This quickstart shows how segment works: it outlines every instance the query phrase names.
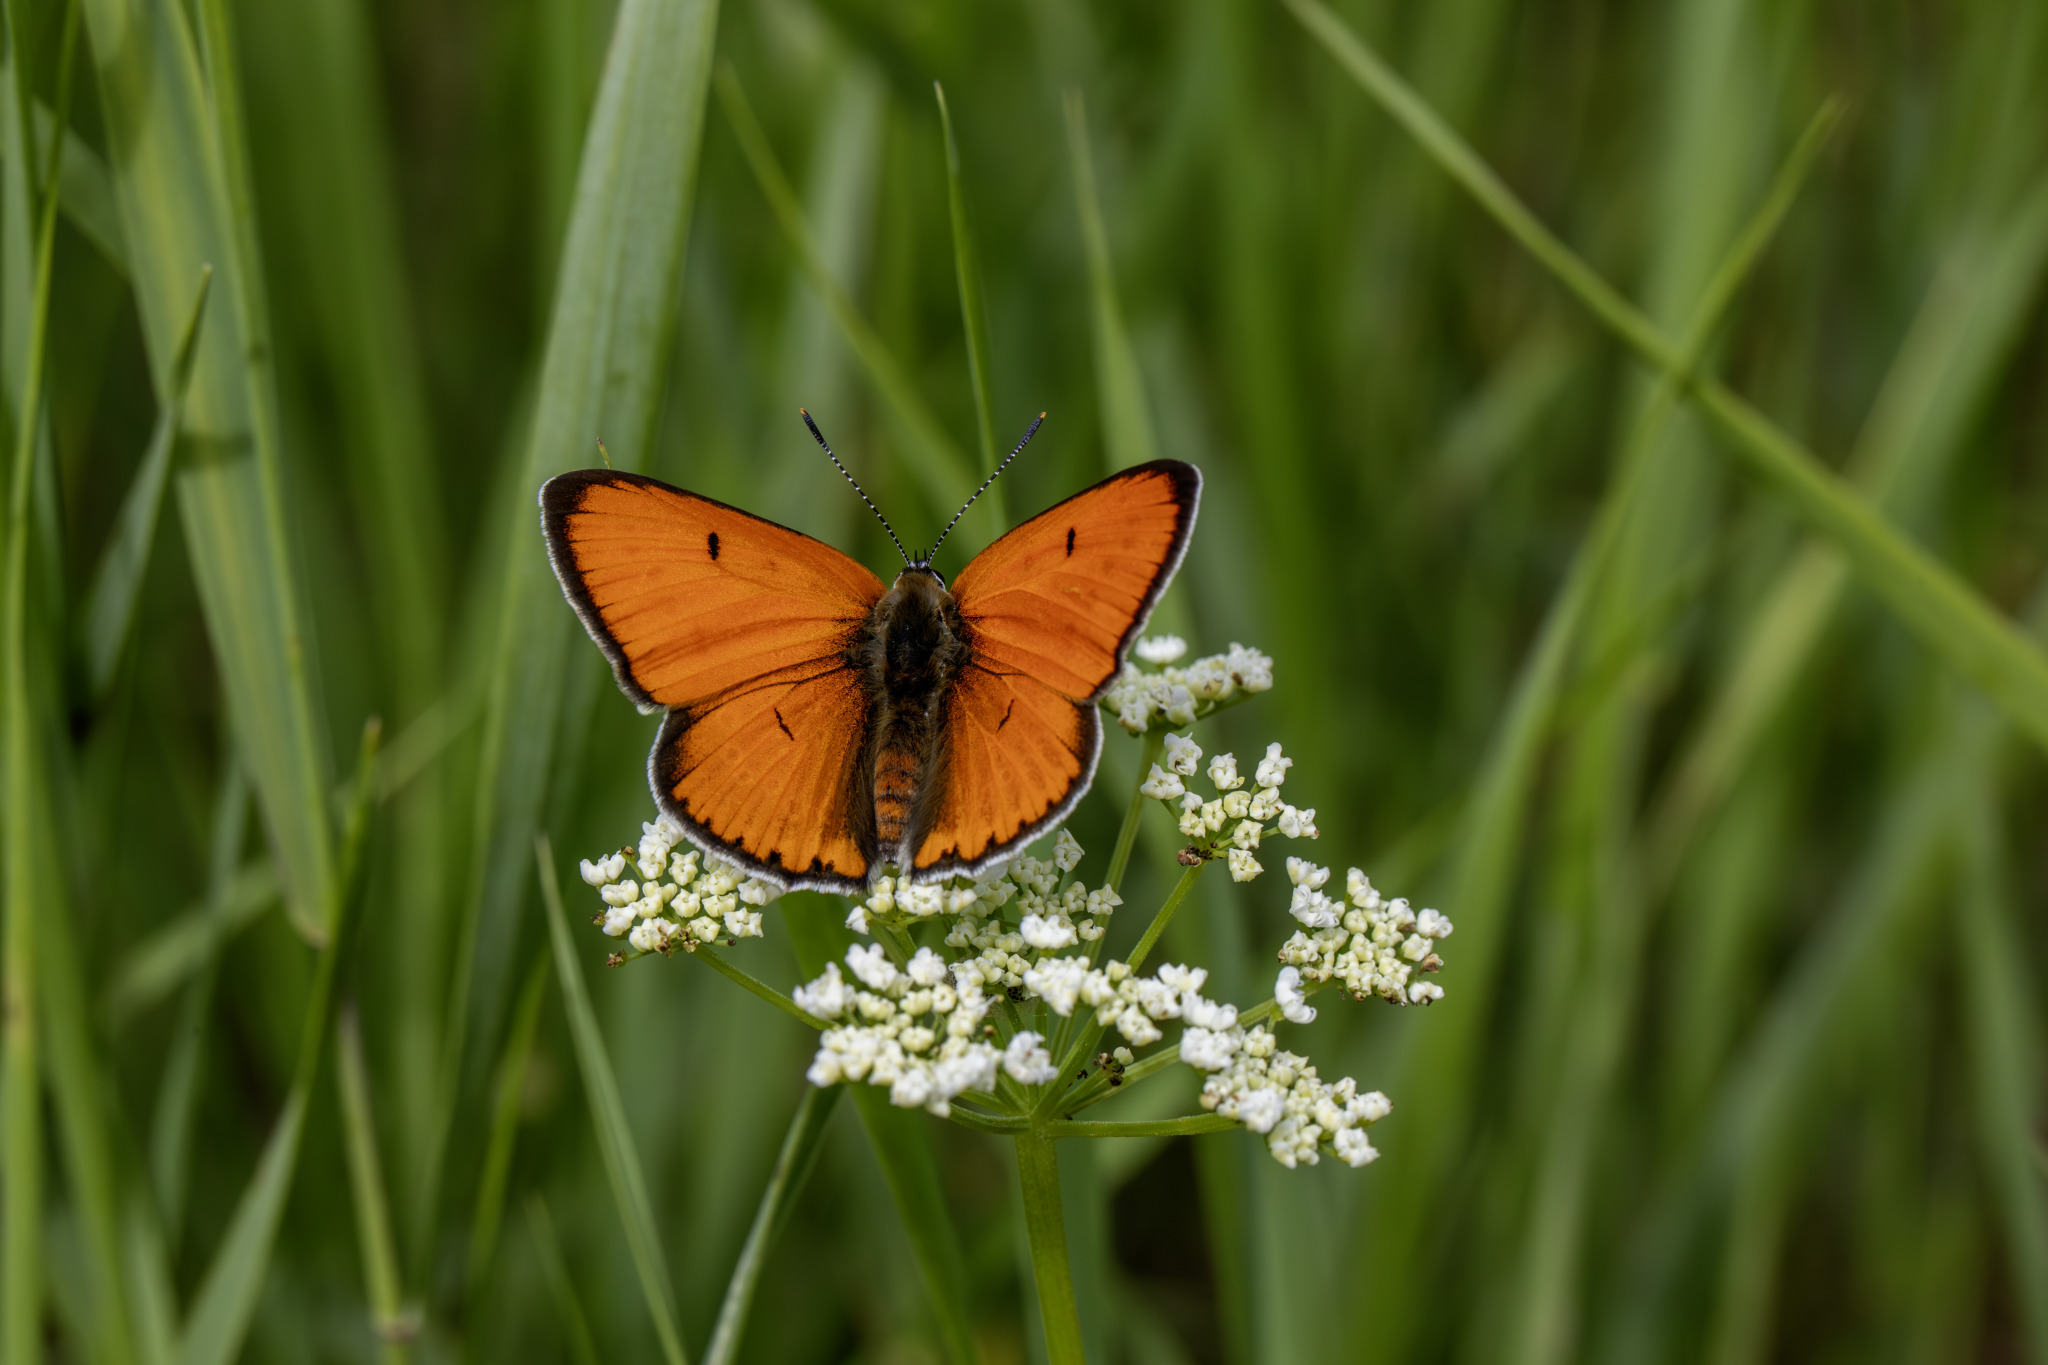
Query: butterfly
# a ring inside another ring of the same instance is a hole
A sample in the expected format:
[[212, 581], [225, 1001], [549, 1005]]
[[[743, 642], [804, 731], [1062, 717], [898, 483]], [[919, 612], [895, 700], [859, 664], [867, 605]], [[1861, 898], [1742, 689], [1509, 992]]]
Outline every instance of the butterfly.
[[1194, 465], [1163, 459], [1124, 470], [1015, 527], [970, 561], [950, 587], [930, 561], [962, 514], [1029, 442], [1044, 415], [948, 525], [931, 551], [913, 559], [805, 412], [805, 425], [895, 541], [905, 565], [890, 587], [851, 557], [800, 532], [646, 476], [602, 468], [559, 474], [539, 490], [543, 529], [556, 578], [627, 695], [644, 713], [665, 712], [648, 763], [654, 801], [698, 845], [784, 887], [859, 892], [889, 870], [916, 883], [976, 873], [1007, 859], [1069, 814], [1091, 783], [1103, 737], [1096, 704], [1183, 558], [1196, 519], [1202, 479]]

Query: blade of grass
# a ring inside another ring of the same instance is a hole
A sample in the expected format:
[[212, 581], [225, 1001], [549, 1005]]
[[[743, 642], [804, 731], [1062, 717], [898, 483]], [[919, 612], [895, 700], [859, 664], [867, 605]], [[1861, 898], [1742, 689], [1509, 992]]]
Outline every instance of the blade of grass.
[[2037, 1365], [2048, 1365], [2048, 1195], [2033, 1157], [2038, 1108], [2036, 1079], [2040, 1073], [2038, 991], [2031, 988], [2028, 971], [2031, 959], [2015, 931], [2012, 900], [1998, 835], [2001, 819], [1993, 791], [1981, 784], [1970, 800], [1959, 804], [1954, 827], [1962, 852], [1962, 927], [1965, 1019], [1977, 1135], [1985, 1174], [1997, 1197], [1992, 1201], [2005, 1235], [2010, 1291], [2017, 1302], [2028, 1357]]
[[[1851, 476], [1877, 506], [1909, 510], [1922, 501], [1933, 472], [1948, 464], [2018, 341], [2048, 261], [2048, 182], [2041, 183], [1987, 246], [1968, 241], [1938, 276], [1878, 394], [1849, 464]], [[1653, 887], [1668, 886], [1692, 837], [1726, 795], [1812, 656], [1847, 587], [1848, 566], [1831, 548], [1812, 545], [1784, 570], [1752, 619], [1736, 663], [1673, 773], [1652, 817], [1650, 868]]]
[[498, 1068], [490, 1133], [481, 1173], [465, 1273], [469, 1286], [469, 1301], [477, 1302], [480, 1287], [492, 1261], [502, 1216], [530, 1060], [552, 959], [550, 946], [538, 951], [529, 969]]
[[669, 1365], [684, 1365], [686, 1358], [676, 1326], [669, 1274], [645, 1181], [600, 1028], [591, 1005], [560, 898], [551, 849], [544, 834], [536, 837], [535, 850], [548, 928], [569, 1027], [590, 1108], [591, 1123], [653, 1325]]
[[[169, 1243], [175, 1247], [184, 1220], [192, 1134], [200, 1086], [206, 1031], [217, 979], [217, 958], [209, 956], [185, 989], [157, 1093], [150, 1138], [149, 1164], [157, 1206]], [[249, 811], [247, 779], [226, 740], [211, 833], [207, 902], [208, 910], [219, 910], [234, 893], [236, 865], [243, 855]], [[262, 865], [275, 895], [275, 880], [266, 863]]]
[[[1538, 1025], [1527, 1032], [1532, 1039], [1561, 1031], [1568, 1040], [1556, 1075], [1520, 1266], [1521, 1304], [1511, 1350], [1530, 1365], [1546, 1365], [1573, 1352], [1593, 1153], [1625, 1049], [1650, 918], [1626, 805], [1639, 768], [1647, 641], [1628, 650], [1636, 658], [1575, 736], [1561, 808], [1560, 877], [1584, 879], [1562, 898], [1589, 905], [1582, 986], [1557, 998], [1569, 1017], [1548, 1028]], [[1786, 159], [1762, 203], [1715, 266], [1685, 327], [1676, 368], [1662, 373], [1630, 436], [1620, 479], [1644, 488], [1642, 496], [1623, 493], [1632, 514], [1625, 522], [1638, 531], [1663, 463], [1676, 454], [1661, 444], [1678, 394], [1678, 376], [1696, 368], [1766, 244], [1772, 239], [1840, 114], [1832, 101], [1821, 109]], [[1590, 639], [1601, 644], [1633, 635], [1630, 618], [1670, 575], [1672, 544], [1630, 546], [1617, 534], [1595, 548], [1601, 610], [1587, 626]], [[1719, 105], [1699, 111], [1712, 122]]]
[[231, 1365], [239, 1355], [260, 1297], [300, 1154], [306, 1112], [324, 1055], [338, 970], [360, 878], [373, 803], [379, 725], [374, 718], [366, 724], [344, 828], [339, 864], [342, 875], [333, 888], [334, 905], [319, 918], [332, 928], [319, 954], [303, 1017], [292, 1086], [222, 1240], [209, 1263], [192, 1303], [178, 1355], [179, 1365]]
[[[44, 1186], [38, 1017], [42, 1010], [37, 983], [42, 956], [36, 921], [64, 915], [62, 876], [52, 861], [57, 848], [42, 749], [49, 732], [37, 714], [30, 676], [29, 582], [37, 436], [41, 422], [57, 203], [54, 174], [46, 178], [36, 210], [35, 262], [27, 325], [28, 343], [10, 466], [4, 577], [0, 589], [0, 707], [4, 707], [5, 800], [0, 805], [0, 844], [4, 844], [4, 965], [0, 965], [0, 1036], [4, 1036], [5, 1171], [7, 1187], [4, 1213], [0, 1213], [0, 1357], [9, 1365], [31, 1365], [41, 1358]], [[17, 103], [24, 112], [28, 106], [22, 56], [26, 48], [19, 0], [8, 0], [5, 11]], [[76, 32], [76, 5], [66, 5], [66, 59]], [[58, 139], [49, 154], [53, 172], [63, 150]], [[33, 186], [37, 178], [32, 164], [23, 180]], [[69, 60], [60, 79], [69, 92]]]
[[1932, 652], [1978, 686], [2023, 733], [2048, 748], [2048, 656], [1997, 613], [1956, 574], [1887, 524], [1854, 489], [1758, 410], [1714, 380], [1684, 373], [1672, 342], [1534, 217], [1488, 167], [1345, 24], [1315, 0], [1282, 0], [1303, 25], [1432, 158], [1605, 325], [1652, 367], [1681, 374], [1687, 394], [1752, 468], [1774, 486], [1809, 526], [1837, 545], [1864, 582]]
[[401, 1282], [371, 1100], [370, 1086], [355, 1008], [353, 1001], [344, 1006], [335, 1034], [336, 1076], [343, 1117], [343, 1132], [359, 1244], [372, 1327], [379, 1344], [379, 1359], [396, 1364], [411, 1358], [407, 1345], [412, 1333], [399, 1301]]
[[[755, 178], [805, 276], [821, 298], [881, 400], [909, 438], [901, 451], [931, 507], [943, 513], [976, 484], [970, 463], [917, 392], [903, 365], [830, 271], [803, 216], [802, 208], [730, 64], [721, 64], [716, 77], [721, 104]], [[958, 531], [966, 541], [979, 546], [991, 542], [1004, 527], [985, 498], [967, 512]]]
[[[604, 440], [621, 468], [643, 468], [658, 416], [693, 196], [709, 68], [720, 6], [713, 0], [627, 0], [620, 6], [583, 152], [574, 209], [563, 249], [535, 413], [518, 486], [530, 491]], [[530, 887], [523, 873], [551, 777], [569, 649], [582, 636], [559, 594], [538, 535], [524, 528], [507, 537], [494, 578], [499, 596], [477, 763], [470, 881], [464, 901], [442, 1034], [432, 1126], [426, 1142], [412, 1239], [422, 1264], [437, 1207], [448, 1139], [468, 1077], [472, 1014], [492, 1040], [503, 1005], [519, 914]]]
[[530, 1235], [543, 1275], [560, 1316], [572, 1355], [579, 1365], [601, 1365], [587, 1319], [575, 1290], [544, 1200], [537, 1194], [528, 1195], [526, 1207]]
[[[998, 453], [992, 424], [988, 359], [988, 331], [979, 260], [967, 213], [958, 147], [950, 111], [942, 84], [936, 80], [932, 83], [942, 129], [956, 276], [968, 359], [970, 383], [976, 414], [982, 470], [993, 471], [997, 466]], [[999, 525], [1008, 524], [1003, 509], [1001, 484], [991, 486], [984, 495], [994, 501], [994, 521]]]
[[132, 949], [115, 967], [104, 999], [107, 1012], [117, 1024], [157, 1004], [212, 964], [219, 950], [278, 900], [279, 886], [272, 865], [266, 859], [247, 866]]
[[[68, 127], [63, 134], [63, 155], [57, 171], [61, 213], [83, 237], [92, 243], [117, 275], [128, 276], [127, 248], [115, 201], [111, 173], [103, 160]], [[54, 113], [38, 100], [33, 104], [34, 136], [38, 145], [47, 146], [57, 126]]]
[[195, 344], [209, 291], [213, 268], [204, 265], [201, 270], [196, 295], [171, 367], [169, 384], [149, 442], [89, 589], [83, 618], [84, 646], [89, 687], [94, 698], [105, 698], [132, 625], [135, 605], [154, 538], [196, 352]]
[[1117, 294], [1107, 234], [1101, 212], [1089, 138], [1085, 100], [1080, 89], [1068, 89], [1064, 96], [1068, 151], [1081, 235], [1089, 273], [1096, 382], [1107, 464], [1113, 469], [1125, 468], [1155, 459], [1157, 448], [1138, 364], [1126, 328]]
[[807, 1085], [786, 1134], [770, 1181], [763, 1193], [753, 1223], [730, 1278], [703, 1361], [705, 1365], [733, 1365], [738, 1355], [747, 1319], [768, 1255], [777, 1241], [816, 1162], [828, 1124], [844, 1088], [838, 1086], [821, 1089]]
[[321, 913], [333, 903], [334, 854], [327, 802], [329, 758], [308, 675], [309, 646], [302, 622], [302, 587], [284, 523], [278, 429], [248, 193], [231, 185], [239, 136], [231, 63], [214, 62], [220, 85], [208, 86], [184, 8], [124, 0], [83, 0], [109, 139], [109, 156], [146, 351], [158, 392], [167, 394], [191, 300], [192, 277], [204, 262], [214, 263], [212, 323], [201, 332], [184, 414], [194, 453], [176, 480], [187, 548], [234, 725], [259, 801], [295, 922], [304, 934], [322, 935]]

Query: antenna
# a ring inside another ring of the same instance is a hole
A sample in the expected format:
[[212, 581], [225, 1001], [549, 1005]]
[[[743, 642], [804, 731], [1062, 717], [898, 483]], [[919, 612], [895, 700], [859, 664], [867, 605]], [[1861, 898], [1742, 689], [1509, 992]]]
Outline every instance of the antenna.
[[800, 413], [806, 426], [828, 457], [852, 486], [863, 502], [882, 524], [907, 566], [913, 562], [886, 519], [847, 469], [836, 457], [807, 410], [800, 408]]
[[923, 562], [929, 563], [945, 539], [971, 505], [996, 479], [1028, 444], [1047, 415], [1041, 412], [1012, 451], [998, 466], [959, 510], [924, 557]]

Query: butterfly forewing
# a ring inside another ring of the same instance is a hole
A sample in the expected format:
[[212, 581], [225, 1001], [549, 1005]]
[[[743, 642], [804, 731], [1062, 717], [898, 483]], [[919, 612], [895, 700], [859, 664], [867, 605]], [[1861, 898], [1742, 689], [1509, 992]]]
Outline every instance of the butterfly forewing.
[[822, 542], [723, 504], [633, 474], [595, 469], [557, 476], [542, 489], [543, 521], [556, 573], [591, 634], [611, 659], [621, 687], [647, 711], [706, 701], [779, 670], [837, 656], [883, 593], [883, 584], [865, 567]]
[[862, 884], [870, 868], [858, 834], [872, 814], [859, 811], [857, 769], [865, 742], [870, 697], [849, 654], [884, 588], [879, 579], [856, 561], [810, 537], [706, 498], [637, 475], [595, 469], [558, 476], [542, 488], [543, 524], [556, 574], [592, 636], [610, 658], [621, 686], [644, 710], [669, 709], [649, 765], [656, 801], [695, 837], [785, 881], [842, 889]]
[[1129, 469], [1053, 507], [1001, 537], [961, 572], [953, 589], [976, 656], [993, 667], [1023, 673], [1078, 701], [1098, 696], [1116, 676], [1124, 648], [1138, 632], [1182, 557], [1194, 520], [1201, 478], [1193, 466], [1177, 461], [1158, 461]]
[[1125, 648], [1142, 627], [1185, 552], [1199, 501], [1200, 474], [1182, 461], [1157, 461], [1122, 472], [1015, 528], [974, 559], [958, 576], [953, 592], [971, 656], [946, 701], [946, 744], [928, 814], [915, 840], [914, 870], [926, 876], [986, 861], [1024, 843], [1067, 813], [1091, 780], [1101, 740], [1093, 702], [1116, 676]]

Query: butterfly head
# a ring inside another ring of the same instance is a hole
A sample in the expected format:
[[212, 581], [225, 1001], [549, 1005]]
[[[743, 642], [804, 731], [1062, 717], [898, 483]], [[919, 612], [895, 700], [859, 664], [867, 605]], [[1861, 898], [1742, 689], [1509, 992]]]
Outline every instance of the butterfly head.
[[930, 562], [929, 556], [908, 562], [895, 581], [895, 587], [902, 588], [909, 586], [914, 580], [921, 584], [925, 580], [931, 580], [942, 592], [947, 589], [946, 580]]

